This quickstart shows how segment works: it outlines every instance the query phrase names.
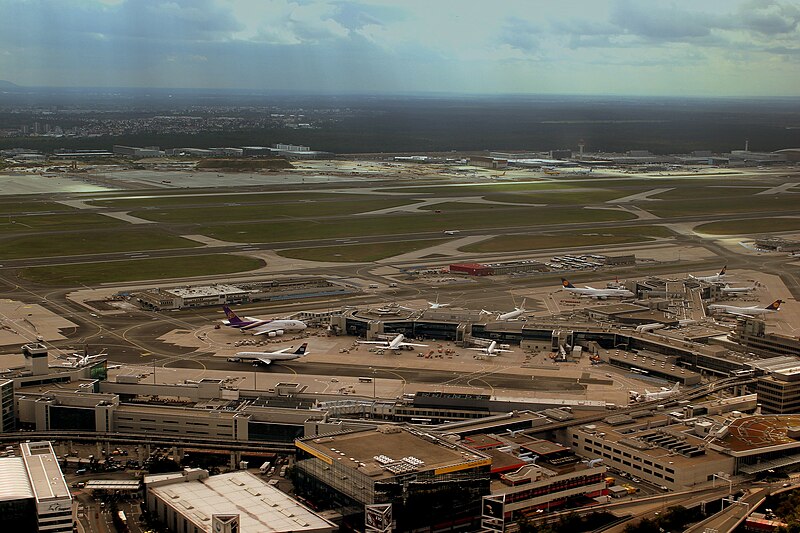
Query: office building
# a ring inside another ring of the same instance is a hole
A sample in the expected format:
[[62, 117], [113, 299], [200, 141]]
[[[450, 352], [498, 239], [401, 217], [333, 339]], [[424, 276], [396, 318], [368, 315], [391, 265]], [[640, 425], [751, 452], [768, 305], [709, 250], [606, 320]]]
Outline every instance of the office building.
[[406, 426], [383, 426], [378, 429], [338, 433], [296, 441], [297, 455], [295, 478], [296, 491], [313, 502], [339, 510], [348, 526], [363, 529], [365, 505], [391, 504], [398, 530], [407, 531], [422, 528], [438, 529], [473, 523], [479, 517], [481, 497], [489, 494], [491, 458], [481, 452]]
[[20, 445], [21, 457], [0, 457], [0, 531], [16, 532], [69, 533], [73, 531], [74, 517], [71, 494], [65, 482], [55, 454], [49, 442], [27, 442]]

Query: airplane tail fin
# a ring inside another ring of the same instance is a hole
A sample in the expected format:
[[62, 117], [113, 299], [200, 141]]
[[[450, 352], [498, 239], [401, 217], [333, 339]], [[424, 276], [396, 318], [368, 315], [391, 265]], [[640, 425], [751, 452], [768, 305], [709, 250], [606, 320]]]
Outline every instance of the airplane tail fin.
[[678, 391], [679, 389], [679, 382], [676, 382], [672, 389], [672, 391]]
[[293, 353], [297, 355], [302, 355], [306, 354], [307, 344], [309, 343], [304, 343]]
[[720, 276], [724, 276], [726, 273], [727, 265], [724, 265], [720, 272], [719, 273]]
[[769, 310], [773, 310], [775, 311], [779, 310], [780, 306], [783, 302], [783, 301], [779, 299], [777, 300], [776, 300], [765, 308], [765, 309]]
[[230, 309], [227, 305], [223, 305], [223, 310], [225, 314], [228, 319], [230, 324], [237, 324], [243, 322], [234, 311]]
[[567, 280], [568, 279], [561, 277], [562, 285], [565, 288], [574, 288], [573, 284]]

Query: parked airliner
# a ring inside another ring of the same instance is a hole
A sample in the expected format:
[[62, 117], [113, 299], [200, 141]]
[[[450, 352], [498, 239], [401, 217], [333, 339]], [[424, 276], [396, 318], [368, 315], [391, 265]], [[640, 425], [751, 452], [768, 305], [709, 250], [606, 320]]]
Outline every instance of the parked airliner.
[[253, 335], [265, 335], [272, 337], [281, 335], [287, 331], [300, 331], [306, 329], [306, 324], [302, 321], [290, 319], [261, 319], [250, 317], [241, 318], [232, 310], [227, 306], [222, 307], [228, 319], [221, 321], [224, 325], [246, 331], [253, 330]]
[[780, 305], [785, 302], [779, 299], [765, 307], [751, 306], [746, 307], [718, 304], [712, 304], [708, 306], [708, 312], [720, 312], [738, 316], [748, 317], [755, 316], [762, 316], [767, 314], [776, 312], [780, 309]]
[[585, 288], [576, 288], [566, 278], [561, 278], [563, 289], [569, 292], [580, 295], [582, 297], [587, 297], [603, 299], [611, 297], [621, 297], [619, 298], [633, 297], [634, 293], [627, 289], [621, 288], [606, 288], [600, 289], [589, 286], [585, 286]]

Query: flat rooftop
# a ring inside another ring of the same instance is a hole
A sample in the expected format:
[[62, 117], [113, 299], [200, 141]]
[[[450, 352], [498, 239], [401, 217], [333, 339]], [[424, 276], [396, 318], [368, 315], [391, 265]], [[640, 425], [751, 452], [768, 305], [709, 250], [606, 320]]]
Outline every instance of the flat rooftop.
[[246, 471], [241, 471], [213, 476], [201, 480], [173, 483], [147, 489], [187, 519], [201, 531], [212, 532], [211, 516], [215, 514], [238, 514], [240, 518], [240, 531], [251, 533], [314, 531], [333, 531], [337, 527], [324, 519], [283, 492], [273, 487]]
[[21, 444], [22, 455], [28, 470], [29, 477], [36, 499], [40, 502], [55, 499], [71, 499], [71, 493], [65, 481], [56, 456], [49, 442], [27, 442]]
[[762, 452], [767, 448], [778, 447], [783, 449], [800, 447], [800, 441], [787, 435], [789, 428], [800, 427], [800, 415], [775, 415], [773, 416], [750, 416], [735, 420], [729, 425], [727, 434], [722, 438], [715, 441], [735, 452], [755, 451]]
[[488, 466], [491, 462], [485, 455], [469, 448], [451, 443], [430, 434], [406, 428], [397, 428], [401, 431], [387, 433], [373, 430], [361, 431], [297, 441], [298, 447], [327, 462], [337, 461], [342, 464], [365, 469], [378, 475], [370, 476], [374, 479], [391, 478], [402, 472], [392, 471], [392, 464], [411, 464], [415, 465], [414, 471], [425, 471], [434, 470], [438, 473], [450, 472], [480, 466]]
[[0, 459], [0, 501], [6, 501], [31, 498], [35, 498], [28, 479], [24, 461], [21, 457], [5, 457]]

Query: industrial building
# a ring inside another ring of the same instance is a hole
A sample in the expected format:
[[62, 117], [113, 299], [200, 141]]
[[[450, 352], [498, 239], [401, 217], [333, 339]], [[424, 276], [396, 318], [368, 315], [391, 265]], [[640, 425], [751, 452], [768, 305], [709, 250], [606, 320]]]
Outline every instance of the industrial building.
[[555, 510], [566, 506], [571, 507], [593, 503], [595, 498], [601, 498], [607, 494], [605, 481], [606, 467], [601, 461], [585, 462], [571, 450], [557, 443], [532, 437], [516, 431], [480, 434], [464, 438], [462, 443], [492, 457], [492, 469], [491, 496], [504, 501], [504, 509], [506, 520], [517, 520], [539, 510]]
[[[246, 471], [210, 476], [206, 470], [190, 469], [178, 473], [145, 476], [146, 503], [149, 511], [173, 533], [215, 533], [219, 531], [240, 531], [248, 533], [332, 533], [338, 527], [281, 491]], [[221, 529], [217, 524], [236, 523], [236, 529]]]
[[736, 473], [739, 462], [720, 445], [711, 444], [714, 438], [725, 434], [724, 428], [729, 427], [731, 420], [742, 416], [743, 412], [756, 410], [756, 394], [696, 404], [687, 404], [670, 412], [665, 409], [647, 409], [609, 416], [600, 422], [571, 427], [559, 434], [564, 445], [572, 448], [576, 453], [591, 459], [602, 459], [606, 464], [630, 475], [673, 490], [684, 490], [713, 479], [718, 472]]
[[494, 169], [502, 169], [507, 168], [508, 164], [508, 160], [491, 157], [479, 156], [472, 156], [468, 158], [469, 165], [483, 168]]
[[736, 326], [728, 335], [728, 339], [742, 351], [753, 353], [764, 357], [783, 356], [800, 357], [800, 338], [793, 336], [776, 333], [767, 333], [765, 321], [756, 319], [748, 318], [738, 320]]
[[71, 493], [64, 479], [56, 456], [50, 442], [25, 442], [20, 445], [21, 457], [0, 457], [0, 530], [11, 532], [70, 533], [73, 531], [74, 516]]
[[479, 516], [481, 497], [489, 494], [491, 458], [478, 451], [413, 428], [401, 426], [381, 426], [376, 430], [348, 432], [296, 440], [297, 460], [295, 467], [295, 487], [297, 492], [312, 501], [341, 510], [345, 524], [362, 529], [365, 504], [392, 504], [398, 530], [405, 531], [424, 529], [425, 531], [474, 524]]
[[164, 310], [183, 309], [212, 306], [244, 304], [252, 302], [288, 300], [353, 293], [358, 289], [346, 284], [319, 278], [298, 278], [256, 282], [248, 282], [167, 288], [155, 288], [137, 292], [131, 295], [143, 308], [155, 310]]
[[161, 157], [165, 155], [165, 152], [161, 150], [157, 146], [145, 147], [144, 148], [119, 145], [113, 145], [113, 153], [116, 155], [145, 158], [154, 157]]

